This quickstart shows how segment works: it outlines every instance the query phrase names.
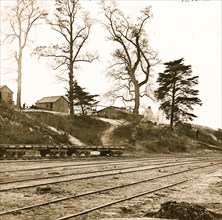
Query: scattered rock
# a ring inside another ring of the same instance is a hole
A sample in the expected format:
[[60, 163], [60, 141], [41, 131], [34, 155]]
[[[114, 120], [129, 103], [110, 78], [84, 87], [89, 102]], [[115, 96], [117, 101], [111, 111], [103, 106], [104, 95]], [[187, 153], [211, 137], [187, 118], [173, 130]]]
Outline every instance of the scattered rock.
[[120, 207], [120, 209], [124, 212], [122, 213], [126, 213], [131, 212], [131, 208], [127, 207]]
[[33, 197], [31, 195], [25, 194], [24, 197]]
[[176, 201], [170, 201], [165, 203], [161, 204], [161, 207], [159, 211], [145, 214], [147, 217], [164, 218], [170, 219], [187, 220], [216, 220], [221, 219], [222, 216], [219, 217], [219, 214], [212, 212], [201, 206], [195, 204], [191, 204], [184, 202], [177, 203]]
[[40, 186], [36, 188], [36, 191], [41, 194], [46, 193], [47, 193], [51, 192], [52, 188], [51, 190], [51, 186], [50, 188], [47, 184], [46, 186]]
[[118, 176], [114, 176], [113, 179], [119, 179], [119, 177]]
[[20, 215], [22, 213], [20, 212], [22, 211], [18, 210], [11, 213], [14, 215]]
[[51, 172], [47, 174], [51, 175], [59, 175], [61, 173], [57, 172]]
[[167, 194], [161, 193], [154, 193], [156, 196], [165, 197], [166, 195]]

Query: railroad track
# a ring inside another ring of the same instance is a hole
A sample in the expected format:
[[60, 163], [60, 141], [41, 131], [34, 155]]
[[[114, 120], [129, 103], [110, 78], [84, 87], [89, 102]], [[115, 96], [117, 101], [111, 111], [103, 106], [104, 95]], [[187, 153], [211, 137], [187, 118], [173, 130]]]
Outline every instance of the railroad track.
[[[84, 197], [98, 194], [109, 191], [113, 191], [130, 187], [137, 185], [155, 181], [162, 180], [167, 178], [167, 183], [171, 179], [170, 177], [179, 175], [183, 174], [187, 174], [197, 170], [215, 166], [221, 163], [213, 163], [208, 162], [207, 164], [193, 167], [194, 168], [183, 169], [177, 172], [170, 173], [140, 180], [141, 181], [136, 181], [130, 182], [112, 187], [109, 187], [91, 191], [76, 195], [69, 196], [40, 203], [22, 207], [21, 208], [8, 210], [0, 213], [0, 216], [4, 216], [4, 219], [7, 219], [6, 216], [12, 213], [17, 213], [26, 210], [32, 209], [38, 207], [45, 206], [69, 200], [78, 199]], [[155, 186], [150, 190], [144, 190], [134, 194], [123, 197], [121, 197], [122, 193], [118, 193], [116, 197], [111, 201], [98, 205], [79, 211], [79, 209], [75, 212], [68, 215], [56, 217], [56, 218], [53, 217], [52, 219], [64, 220], [65, 219], [75, 218], [100, 209], [111, 206], [115, 204], [124, 202], [139, 197], [156, 192], [176, 186], [184, 183], [190, 180], [189, 175], [187, 178], [183, 177], [183, 179], [179, 181], [174, 181], [169, 184], [164, 183], [160, 186]], [[139, 187], [142, 188], [144, 187]]]
[[[168, 157], [155, 158], [151, 158], [133, 159], [128, 159], [114, 160], [110, 160], [99, 162], [97, 160], [92, 162], [82, 163], [84, 164], [77, 162], [79, 161], [63, 161], [59, 160], [60, 164], [62, 162], [68, 163], [69, 164], [61, 165], [42, 166], [38, 166], [33, 168], [22, 168], [24, 167], [24, 163], [20, 170], [18, 165], [16, 165], [16, 169], [11, 169], [9, 170], [4, 168], [7, 167], [8, 167], [8, 165], [4, 167], [3, 165], [0, 165], [1, 167], [0, 174], [9, 173], [35, 171], [45, 170], [61, 168], [65, 168], [70, 167], [74, 168], [86, 166], [97, 166], [107, 164], [111, 164], [115, 165], [116, 164], [118, 165], [119, 163], [136, 162], [140, 161], [143, 162], [147, 161], [151, 162], [163, 160], [163, 161], [170, 160], [178, 161], [180, 159], [185, 159], [189, 161], [194, 159], [193, 158], [187, 157], [173, 158], [168, 156]], [[209, 157], [211, 158], [205, 157], [195, 157], [195, 159], [205, 160], [210, 159], [216, 159], [219, 157]], [[58, 161], [58, 160], [54, 161], [50, 161], [50, 164], [53, 164], [53, 162], [56, 162], [57, 165]], [[36, 161], [31, 161], [32, 162], [34, 162], [38, 164]], [[30, 162], [30, 161], [24, 161], [26, 162]], [[43, 161], [42, 160], [41, 165]]]
[[[53, 157], [55, 158], [47, 157], [42, 157], [38, 156], [34, 157], [12, 158], [4, 159], [0, 158], [0, 164], [17, 163], [31, 163], [42, 162], [47, 163], [62, 161], [67, 162], [71, 161], [72, 162], [83, 161], [87, 159], [88, 160], [97, 161], [102, 160], [109, 160], [110, 157], [104, 156], [98, 156], [94, 155], [96, 156], [92, 156], [84, 157], [86, 156], [75, 157], [77, 156], [69, 157], [59, 158]], [[150, 157], [148, 156], [145, 158], [150, 159], [158, 158], [167, 159], [173, 158], [176, 156], [174, 155], [159, 155], [153, 156], [153, 155]], [[120, 157], [112, 157], [110, 158], [118, 160], [133, 159], [138, 159], [138, 157], [130, 156], [124, 156], [124, 155]], [[184, 155], [176, 155], [177, 158], [190, 158], [190, 156]], [[200, 158], [205, 157], [207, 156], [200, 155], [196, 154], [198, 155], [193, 155], [192, 158]], [[217, 155], [213, 155], [210, 157], [218, 157]]]
[[[67, 182], [85, 179], [87, 179], [99, 177], [112, 176], [120, 173], [132, 173], [140, 171], [145, 171], [157, 169], [169, 167], [189, 164], [202, 163], [205, 161], [203, 160], [192, 160], [194, 161], [176, 162], [163, 162], [150, 165], [151, 164], [145, 165], [131, 165], [127, 167], [119, 168], [114, 168], [102, 170], [90, 171], [75, 173], [77, 172], [66, 174], [49, 176], [45, 177], [41, 177], [25, 179], [16, 180], [10, 181], [0, 182], [0, 192], [18, 189], [22, 189], [27, 188], [41, 186], [48, 184], [54, 184]], [[215, 162], [221, 160], [214, 160]]]
[[124, 202], [135, 198], [143, 196], [149, 194], [157, 192], [165, 189], [169, 189], [170, 188], [184, 183], [188, 181], [187, 179], [171, 184], [162, 186], [162, 187], [157, 188], [150, 190], [137, 194], [135, 194], [131, 196], [124, 198], [120, 199], [101, 205], [88, 209], [84, 210], [80, 212], [74, 213], [66, 216], [60, 217], [56, 220], [65, 220], [70, 219], [72, 218], [81, 216], [97, 210], [111, 206], [115, 204]]
[[[87, 157], [81, 156], [83, 157], [76, 157], [58, 158], [45, 158], [41, 157], [33, 158], [22, 158], [4, 159], [4, 160], [0, 158], [0, 164], [3, 163], [1, 164], [7, 163], [5, 164], [12, 163], [27, 163], [45, 162], [50, 162], [48, 163], [61, 161], [68, 162], [72, 161], [71, 162], [83, 161], [87, 159], [87, 160], [96, 161], [102, 160], [102, 161], [106, 160], [110, 160], [110, 157], [98, 156], [91, 156]], [[117, 159], [115, 160], [135, 159], [139, 159], [141, 158], [130, 156], [124, 156], [124, 155], [120, 157], [111, 157], [113, 161], [114, 160]], [[145, 157], [148, 159], [161, 158], [165, 159], [169, 158], [169, 159], [174, 157], [171, 155], [163, 155], [165, 156], [160, 156], [152, 157], [154, 156], [149, 157]], [[187, 158], [187, 156], [185, 156], [181, 155], [180, 158]], [[198, 154], [197, 157], [199, 157]]]
[[[21, 172], [33, 171], [37, 171], [47, 169], [63, 168], [70, 167], [76, 168], [74, 167], [91, 166], [97, 166], [107, 164], [113, 164], [113, 165], [121, 163], [136, 162], [149, 162], [160, 161], [160, 159], [155, 158], [143, 158], [141, 159], [133, 159], [135, 160], [129, 159], [122, 160], [112, 161], [114, 160], [99, 162], [97, 161], [78, 164], [77, 165], [76, 160], [74, 165], [73, 162], [71, 164], [63, 165], [56, 165], [33, 168], [23, 169], [5, 170], [4, 170], [3, 166], [2, 169], [0, 172], [1, 173]], [[171, 159], [173, 158], [161, 158], [161, 160], [165, 161], [168, 160], [173, 160]], [[178, 159], [177, 159], [172, 159], [176, 161], [178, 161]], [[202, 159], [206, 159], [208, 158], [204, 158]], [[68, 161], [63, 161], [66, 162]], [[28, 162], [27, 160], [26, 162]], [[51, 162], [52, 164], [52, 161]]]
[[[58, 172], [52, 172], [54, 171], [58, 171], [58, 169], [62, 169], [62, 172], [69, 171], [73, 171], [75, 170], [87, 168], [87, 170], [88, 170], [94, 167], [99, 167], [99, 169], [102, 165], [106, 166], [106, 170], [109, 166], [117, 166], [129, 163], [130, 165], [138, 163], [141, 165], [142, 164], [150, 165], [154, 162], [158, 161], [158, 165], [162, 160], [162, 163], [166, 163], [166, 161], [171, 162], [176, 162], [179, 160], [175, 159], [164, 159], [159, 160], [155, 159], [136, 159], [138, 160], [133, 160], [109, 161], [102, 162], [84, 163], [74, 163], [63, 165], [57, 165], [42, 167], [38, 167], [26, 169], [6, 170], [5, 171], [3, 167], [1, 167], [2, 171], [0, 171], [0, 176], [1, 180], [0, 185], [2, 181], [3, 183], [4, 175], [8, 178], [11, 178], [7, 175], [12, 175], [16, 180], [17, 182], [19, 176], [15, 176], [15, 174], [20, 173], [24, 173], [26, 177], [28, 175], [28, 180], [30, 181], [31, 179], [29, 174], [31, 171], [46, 172], [43, 170], [47, 170], [50, 174], [58, 174]], [[68, 174], [57, 176], [53, 175], [53, 177], [58, 177], [71, 175], [74, 173], [70, 173]], [[79, 174], [78, 170], [75, 174]], [[64, 169], [64, 168], [68, 168], [69, 169]], [[42, 177], [43, 180], [45, 177]], [[46, 178], [50, 178], [51, 177], [46, 177]], [[27, 179], [24, 179], [24, 181], [27, 180]]]

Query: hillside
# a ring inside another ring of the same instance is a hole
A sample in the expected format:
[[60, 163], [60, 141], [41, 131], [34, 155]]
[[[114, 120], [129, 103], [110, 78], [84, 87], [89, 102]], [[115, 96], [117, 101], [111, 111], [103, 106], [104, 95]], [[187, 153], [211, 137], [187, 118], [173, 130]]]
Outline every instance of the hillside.
[[212, 129], [208, 130], [202, 129], [201, 126], [198, 126], [198, 140], [197, 137], [197, 131], [196, 126], [188, 127], [186, 126], [178, 128], [177, 126], [172, 132], [167, 126], [160, 126], [149, 124], [140, 124], [136, 126], [136, 141], [135, 146], [129, 144], [130, 137], [134, 128], [133, 124], [127, 124], [117, 128], [113, 133], [114, 139], [116, 143], [126, 143], [129, 149], [133, 149], [139, 152], [144, 153], [159, 153], [182, 152], [196, 152], [204, 150], [212, 150], [216, 149], [218, 150], [222, 150], [221, 141], [221, 131], [217, 131]]
[[[209, 149], [214, 150], [214, 148], [222, 149], [221, 144], [222, 139], [221, 130], [216, 130], [196, 125], [189, 126], [185, 125], [178, 126], [171, 132], [167, 126], [159, 126], [151, 124], [141, 123], [137, 124], [130, 122], [117, 120], [101, 119], [94, 117], [84, 117], [53, 114], [49, 112], [37, 111], [30, 110], [22, 112], [18, 112], [3, 103], [0, 103], [0, 144], [24, 144], [71, 143], [71, 138], [74, 138], [84, 145], [104, 145], [125, 146], [128, 152], [149, 153], [191, 152], [196, 152], [203, 149]], [[130, 141], [133, 131], [135, 134], [135, 144]], [[197, 129], [198, 131], [198, 140], [197, 137]]]
[[38, 119], [29, 117], [25, 114], [16, 111], [12, 108], [6, 105], [5, 103], [1, 102], [0, 105], [0, 144], [33, 144], [37, 143], [39, 144], [56, 143], [54, 144], [61, 143], [68, 143], [69, 141], [65, 134], [59, 134], [53, 131], [39, 121]]
[[84, 144], [89, 145], [100, 145], [101, 143], [100, 139], [101, 133], [109, 127], [109, 124], [100, 120], [93, 118], [86, 117], [84, 118], [76, 116], [72, 117], [64, 115], [55, 115], [51, 113], [45, 112], [32, 111], [24, 112], [19, 112], [10, 107], [3, 103], [0, 103], [0, 144], [34, 144], [71, 143], [70, 137], [74, 137]]
[[88, 145], [101, 145], [101, 140], [100, 138], [104, 130], [108, 129], [109, 125], [109, 123], [100, 120], [96, 118], [76, 116], [62, 115], [53, 114], [48, 112], [29, 111], [31, 112], [26, 112], [25, 114], [32, 118], [55, 128], [59, 131], [63, 131], [67, 134], [71, 135], [81, 141], [83, 144]]

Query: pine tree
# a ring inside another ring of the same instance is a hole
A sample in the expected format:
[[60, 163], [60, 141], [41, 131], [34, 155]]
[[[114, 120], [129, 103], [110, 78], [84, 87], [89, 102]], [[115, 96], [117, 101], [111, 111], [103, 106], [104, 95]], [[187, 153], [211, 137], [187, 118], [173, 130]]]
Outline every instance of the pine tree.
[[[81, 108], [82, 116], [85, 117], [83, 116], [87, 115], [87, 110], [93, 109], [92, 108], [99, 102], [94, 98], [98, 96], [99, 95], [92, 95], [88, 92], [84, 91], [86, 89], [79, 86], [79, 85], [75, 79], [74, 83], [73, 88], [73, 94], [74, 106], [79, 106]], [[69, 94], [68, 95], [69, 97]]]
[[192, 72], [191, 65], [184, 65], [183, 60], [185, 59], [181, 58], [181, 59], [164, 63], [165, 69], [164, 73], [159, 73], [157, 81], [159, 85], [158, 89], [155, 92], [155, 96], [160, 102], [160, 108], [165, 112], [167, 119], [170, 119], [170, 126], [173, 130], [173, 124], [179, 121], [185, 121], [192, 120], [197, 116], [192, 113], [193, 109], [193, 105], [202, 105], [201, 100], [197, 97], [200, 91], [193, 88], [193, 87], [198, 84], [198, 80], [199, 76], [192, 76]]

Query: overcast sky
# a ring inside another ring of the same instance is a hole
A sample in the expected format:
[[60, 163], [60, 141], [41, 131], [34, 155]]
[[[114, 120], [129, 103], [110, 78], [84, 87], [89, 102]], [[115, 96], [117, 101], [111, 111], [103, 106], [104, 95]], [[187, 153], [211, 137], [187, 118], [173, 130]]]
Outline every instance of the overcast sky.
[[[150, 43], [153, 49], [159, 52], [159, 58], [164, 62], [175, 60], [184, 57], [186, 65], [192, 65], [193, 75], [199, 75], [199, 84], [197, 88], [201, 91], [199, 96], [204, 106], [196, 107], [194, 112], [198, 117], [194, 123], [215, 128], [221, 128], [221, 93], [221, 13], [222, 3], [220, 0], [216, 1], [197, 1], [193, 2], [171, 1], [151, 1], [145, 0], [135, 1], [119, 0], [118, 3], [120, 8], [130, 16], [135, 16], [142, 9], [149, 5], [153, 6], [152, 7], [153, 18], [148, 21], [146, 29], [149, 35]], [[55, 73], [50, 67], [44, 59], [37, 60], [37, 57], [28, 55], [31, 51], [27, 50], [23, 62], [22, 102], [29, 106], [36, 103], [35, 102], [45, 96], [61, 95], [65, 94], [64, 84], [59, 84], [55, 77]], [[83, 64], [80, 70], [76, 74], [81, 86], [85, 87], [87, 91], [93, 94], [103, 94], [112, 83], [106, 77], [106, 72], [107, 62], [110, 58], [110, 52], [112, 45], [105, 39], [107, 34], [98, 23], [92, 31], [90, 48], [97, 49], [100, 55], [100, 61], [97, 61], [92, 64]], [[10, 68], [14, 62], [6, 61], [8, 48], [1, 46], [1, 61], [0, 84], [9, 86], [14, 91], [14, 100], [16, 100], [16, 71]], [[101, 16], [98, 12], [98, 8], [97, 1], [87, 1], [80, 1], [97, 19]], [[43, 31], [33, 31], [36, 44], [42, 43], [47, 37], [47, 40], [53, 39], [53, 33], [47, 34]], [[157, 105], [148, 100], [142, 103], [144, 107], [152, 106], [154, 113], [157, 111]], [[1, 6], [11, 3], [8, 1], [1, 1]]]

